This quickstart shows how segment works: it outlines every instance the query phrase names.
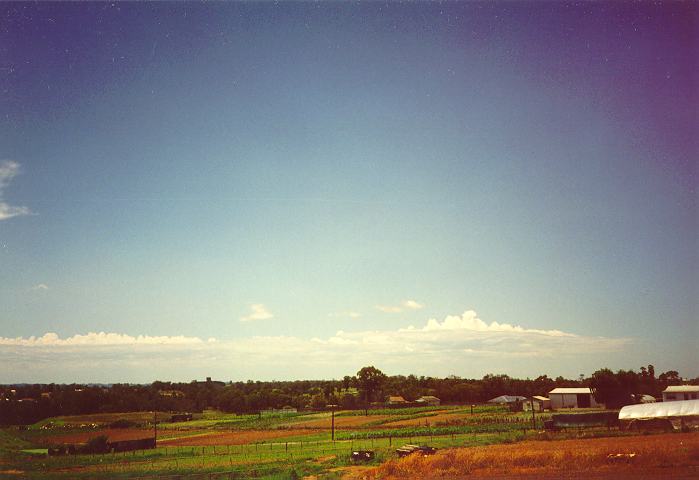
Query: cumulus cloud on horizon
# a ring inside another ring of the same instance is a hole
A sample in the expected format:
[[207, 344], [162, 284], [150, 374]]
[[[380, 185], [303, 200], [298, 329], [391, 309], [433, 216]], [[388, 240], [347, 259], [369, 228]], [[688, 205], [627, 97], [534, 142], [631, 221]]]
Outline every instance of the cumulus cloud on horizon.
[[14, 177], [19, 173], [20, 167], [19, 163], [9, 160], [0, 162], [0, 221], [9, 219], [18, 216], [27, 215], [31, 214], [30, 208], [23, 206], [14, 206], [10, 205], [4, 201], [4, 191]]
[[[233, 339], [202, 339], [197, 337], [134, 335], [99, 332], [61, 338], [54, 332], [38, 337], [0, 338], [0, 363], [7, 366], [0, 382], [55, 380], [50, 374], [70, 376], [66, 380], [84, 378], [94, 381], [111, 381], [115, 377], [123, 381], [194, 378], [201, 373], [225, 372], [226, 378], [277, 378], [337, 378], [366, 364], [382, 365], [389, 371], [406, 374], [417, 373], [432, 375], [479, 371], [494, 371], [515, 372], [527, 365], [543, 374], [541, 360], [556, 359], [557, 365], [567, 359], [577, 371], [583, 361], [594, 362], [603, 354], [621, 352], [635, 340], [628, 338], [594, 337], [555, 330], [532, 329], [494, 322], [487, 323], [479, 319], [475, 311], [469, 310], [458, 316], [448, 316], [443, 320], [429, 319], [420, 327], [411, 326], [395, 330], [339, 331], [330, 337], [261, 336]], [[157, 376], [142, 378], [148, 374]]]
[[[43, 336], [37, 337], [33, 336], [26, 338], [23, 337], [11, 338], [0, 337], [0, 346], [20, 346], [24, 347], [57, 346], [108, 346], [131, 345], [188, 345], [204, 343], [202, 339], [196, 337], [174, 336], [152, 336], [144, 335], [132, 336], [124, 334], [99, 332], [100, 333], [90, 332], [84, 335], [77, 334], [73, 336], [61, 339], [55, 332], [47, 332]], [[215, 339], [207, 339], [207, 342], [215, 342]]]

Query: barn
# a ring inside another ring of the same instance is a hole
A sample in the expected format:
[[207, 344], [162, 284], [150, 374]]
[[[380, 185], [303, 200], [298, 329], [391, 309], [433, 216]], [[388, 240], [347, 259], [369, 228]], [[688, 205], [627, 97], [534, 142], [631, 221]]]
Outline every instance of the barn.
[[566, 387], [562, 388], [555, 388], [549, 392], [549, 397], [551, 404], [551, 409], [554, 410], [566, 408], [603, 408], [604, 406], [596, 402], [589, 387]]

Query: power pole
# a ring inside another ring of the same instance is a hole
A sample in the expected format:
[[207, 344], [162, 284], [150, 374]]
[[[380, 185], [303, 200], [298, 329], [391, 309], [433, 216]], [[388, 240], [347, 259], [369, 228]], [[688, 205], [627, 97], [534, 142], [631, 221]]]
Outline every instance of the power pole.
[[335, 425], [334, 418], [334, 414], [335, 408], [339, 405], [332, 404], [331, 405], [327, 405], [327, 407], [331, 408], [331, 440], [334, 441], [334, 435]]
[[154, 429], [154, 444], [157, 444], [157, 410], [154, 410], [154, 417], [153, 421]]
[[533, 429], [536, 430], [536, 424], [535, 413], [533, 397], [532, 396], [530, 400], [531, 402], [532, 417]]

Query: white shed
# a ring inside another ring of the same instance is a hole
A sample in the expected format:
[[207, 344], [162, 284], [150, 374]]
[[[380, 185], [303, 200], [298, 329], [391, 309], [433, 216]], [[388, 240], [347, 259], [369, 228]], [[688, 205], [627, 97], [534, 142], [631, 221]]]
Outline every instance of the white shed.
[[577, 387], [569, 388], [556, 388], [549, 392], [549, 397], [551, 404], [551, 409], [554, 410], [565, 408], [603, 408], [604, 406], [595, 400], [591, 390], [589, 387]]
[[699, 386], [691, 385], [684, 385], [680, 386], [668, 386], [662, 393], [663, 398], [663, 402], [681, 400], [694, 400], [699, 399]]
[[426, 395], [428, 396], [423, 396], [417, 399], [416, 402], [424, 405], [431, 406], [439, 406], [441, 401], [440, 400], [440, 399], [434, 396]]
[[549, 398], [541, 396], [532, 396], [530, 400], [523, 402], [523, 409], [526, 411], [531, 411], [533, 405], [535, 411], [543, 411], [551, 408], [551, 403]]

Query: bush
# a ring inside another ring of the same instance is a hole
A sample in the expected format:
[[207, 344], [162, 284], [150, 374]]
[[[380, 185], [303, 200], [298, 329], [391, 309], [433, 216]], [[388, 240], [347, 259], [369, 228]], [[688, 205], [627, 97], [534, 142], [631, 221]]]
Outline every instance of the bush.
[[121, 428], [129, 428], [133, 427], [137, 425], [136, 422], [131, 421], [126, 419], [119, 419], [111, 423], [107, 426], [110, 428], [120, 429]]
[[109, 450], [108, 443], [108, 439], [106, 435], [101, 435], [96, 437], [89, 439], [85, 446], [81, 449], [80, 453], [84, 453], [88, 454], [95, 453], [107, 453]]

